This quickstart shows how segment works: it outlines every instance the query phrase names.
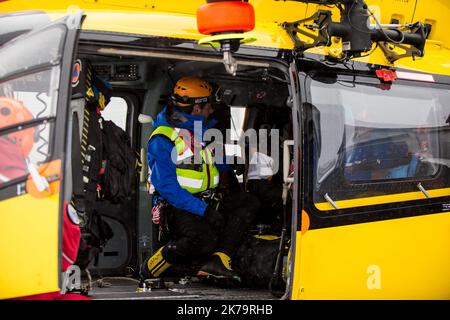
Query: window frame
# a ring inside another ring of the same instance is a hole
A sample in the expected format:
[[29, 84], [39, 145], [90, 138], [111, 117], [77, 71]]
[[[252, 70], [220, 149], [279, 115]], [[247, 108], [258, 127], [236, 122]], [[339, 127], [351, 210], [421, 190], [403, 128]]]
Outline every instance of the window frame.
[[[45, 117], [36, 118], [29, 121], [14, 124], [0, 129], [0, 136], [8, 134], [25, 129], [34, 127], [37, 128], [42, 125], [50, 125], [48, 140], [48, 155], [44, 163], [54, 160], [61, 157], [60, 152], [62, 149], [62, 139], [54, 134], [60, 130], [55, 127], [60, 126], [61, 122], [59, 119], [64, 116], [62, 111], [58, 114], [59, 107], [61, 103], [61, 91], [64, 91], [64, 82], [61, 81], [66, 73], [64, 67], [64, 63], [70, 62], [72, 64], [71, 59], [63, 59], [74, 53], [70, 50], [66, 50], [65, 45], [68, 41], [72, 41], [66, 22], [72, 18], [77, 19], [81, 21], [82, 17], [77, 14], [72, 17], [68, 16], [56, 21], [39, 27], [35, 26], [31, 31], [25, 32], [1, 44], [0, 49], [7, 48], [11, 45], [13, 46], [17, 43], [21, 44], [29, 38], [52, 29], [59, 29], [61, 32], [61, 38], [57, 47], [58, 53], [55, 60], [47, 61], [31, 65], [21, 69], [16, 69], [4, 74], [0, 79], [0, 84], [4, 84], [24, 77], [41, 73], [48, 71], [53, 74], [57, 68], [56, 79], [49, 78], [49, 90], [56, 84], [57, 90], [55, 90], [52, 103], [55, 108], [55, 114]], [[25, 175], [12, 179], [4, 183], [0, 186], [0, 190], [3, 193], [17, 185], [21, 185], [26, 182], [29, 176], [29, 171]], [[27, 15], [26, 12], [20, 18], [24, 19]]]
[[[347, 195], [352, 194], [356, 191], [360, 194], [364, 191], [384, 191], [380, 196], [384, 196], [398, 197], [399, 200], [376, 203], [371, 203], [348, 206], [336, 209], [332, 208], [330, 203], [331, 209], [316, 207], [320, 203], [328, 203], [323, 197], [323, 202], [316, 202], [319, 196], [319, 192], [315, 190], [315, 174], [312, 169], [315, 165], [313, 157], [312, 147], [314, 140], [313, 122], [311, 106], [312, 105], [311, 86], [312, 78], [307, 72], [300, 72], [299, 75], [302, 85], [302, 108], [304, 124], [303, 136], [304, 152], [303, 167], [305, 186], [304, 198], [308, 212], [312, 212], [319, 217], [346, 217], [358, 214], [371, 213], [382, 211], [386, 209], [393, 210], [393, 209], [427, 205], [448, 199], [449, 195], [437, 196], [427, 199], [424, 194], [423, 199], [406, 200], [402, 200], [401, 196], [409, 192], [417, 192], [421, 193], [417, 186], [419, 182], [423, 184], [426, 190], [438, 190], [450, 188], [450, 178], [446, 179], [445, 186], [436, 188], [427, 188], [427, 187], [445, 176], [445, 173], [450, 171], [450, 169], [446, 169], [441, 166], [434, 176], [427, 177], [422, 179], [412, 178], [385, 180], [374, 180], [369, 182], [363, 181], [351, 182], [345, 178], [343, 167], [338, 170], [342, 171], [341, 176], [342, 179], [348, 183], [344, 186], [352, 189], [350, 190], [346, 189]], [[329, 71], [339, 76], [355, 79], [358, 82], [365, 79], [369, 79], [368, 84], [380, 83], [380, 80], [375, 77], [373, 72], [342, 70]], [[427, 83], [415, 81], [401, 80], [397, 80], [394, 84], [446, 89], [450, 91], [450, 80], [442, 81], [444, 77], [437, 77], [436, 83]], [[374, 195], [370, 195], [366, 197], [359, 196], [355, 197], [338, 197], [337, 199], [331, 198], [335, 201], [357, 201], [363, 199], [372, 197]], [[395, 192], [390, 193], [385, 192], [387, 187]], [[319, 191], [332, 188], [322, 186]], [[399, 189], [408, 190], [408, 191], [397, 192]]]

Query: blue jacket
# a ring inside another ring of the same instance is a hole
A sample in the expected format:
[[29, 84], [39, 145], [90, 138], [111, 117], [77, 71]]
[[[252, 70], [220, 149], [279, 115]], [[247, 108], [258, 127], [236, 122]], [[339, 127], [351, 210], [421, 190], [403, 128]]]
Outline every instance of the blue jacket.
[[[147, 143], [147, 154], [148, 164], [151, 171], [151, 175], [150, 180], [161, 197], [167, 201], [173, 206], [179, 209], [184, 210], [197, 215], [203, 216], [207, 206], [205, 202], [200, 199], [195, 197], [190, 193], [179, 185], [176, 174], [176, 166], [171, 159], [171, 154], [174, 144], [164, 137], [155, 136]], [[215, 125], [217, 121], [213, 119], [205, 125], [204, 117], [200, 115], [193, 116], [184, 113], [180, 113], [185, 121], [177, 125], [178, 128], [182, 128], [194, 132], [194, 121], [202, 121], [203, 125], [203, 132]], [[160, 126], [165, 126], [174, 127], [167, 120], [165, 107], [157, 116], [153, 123], [154, 130]], [[226, 165], [215, 164], [220, 172], [227, 171], [231, 169]]]

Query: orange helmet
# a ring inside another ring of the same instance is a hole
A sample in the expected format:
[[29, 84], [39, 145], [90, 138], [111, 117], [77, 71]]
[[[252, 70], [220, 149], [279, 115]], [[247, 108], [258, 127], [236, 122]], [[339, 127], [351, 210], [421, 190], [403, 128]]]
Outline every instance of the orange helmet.
[[187, 76], [189, 77], [184, 77], [178, 80], [174, 87], [173, 93], [171, 98], [175, 102], [177, 106], [181, 107], [185, 107], [192, 106], [196, 104], [203, 104], [211, 102], [211, 98], [213, 89], [209, 83], [202, 79], [195, 77]]
[[[16, 100], [6, 97], [0, 97], [0, 128], [4, 128], [13, 125], [29, 121], [33, 119], [33, 117], [29, 110], [20, 102]], [[28, 156], [32, 149], [35, 139], [36, 127], [30, 128], [19, 130], [12, 133], [8, 134], [8, 138], [19, 144], [23, 153], [24, 157]]]

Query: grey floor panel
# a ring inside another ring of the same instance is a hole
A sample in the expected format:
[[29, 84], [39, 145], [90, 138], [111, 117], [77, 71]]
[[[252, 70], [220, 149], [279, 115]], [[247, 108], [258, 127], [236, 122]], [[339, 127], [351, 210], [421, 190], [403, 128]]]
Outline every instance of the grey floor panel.
[[106, 287], [98, 287], [97, 282], [93, 281], [92, 289], [89, 293], [90, 297], [95, 300], [226, 300], [268, 300], [277, 299], [267, 290], [247, 288], [233, 288], [231, 289], [221, 288], [205, 283], [197, 282], [181, 285], [182, 284], [167, 282], [167, 288], [161, 289], [157, 288], [147, 292], [137, 292], [137, 288], [138, 284], [132, 281], [116, 280], [106, 280]]

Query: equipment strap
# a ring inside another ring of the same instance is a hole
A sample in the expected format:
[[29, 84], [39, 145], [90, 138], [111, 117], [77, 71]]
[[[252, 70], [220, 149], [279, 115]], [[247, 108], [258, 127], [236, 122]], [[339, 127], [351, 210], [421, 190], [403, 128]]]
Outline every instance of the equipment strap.
[[71, 153], [72, 175], [72, 181], [73, 191], [71, 202], [72, 206], [79, 211], [84, 212], [84, 203], [83, 199], [84, 195], [82, 177], [81, 145], [80, 143], [79, 122], [78, 115], [75, 111], [72, 116], [73, 116], [72, 125], [72, 140]]

